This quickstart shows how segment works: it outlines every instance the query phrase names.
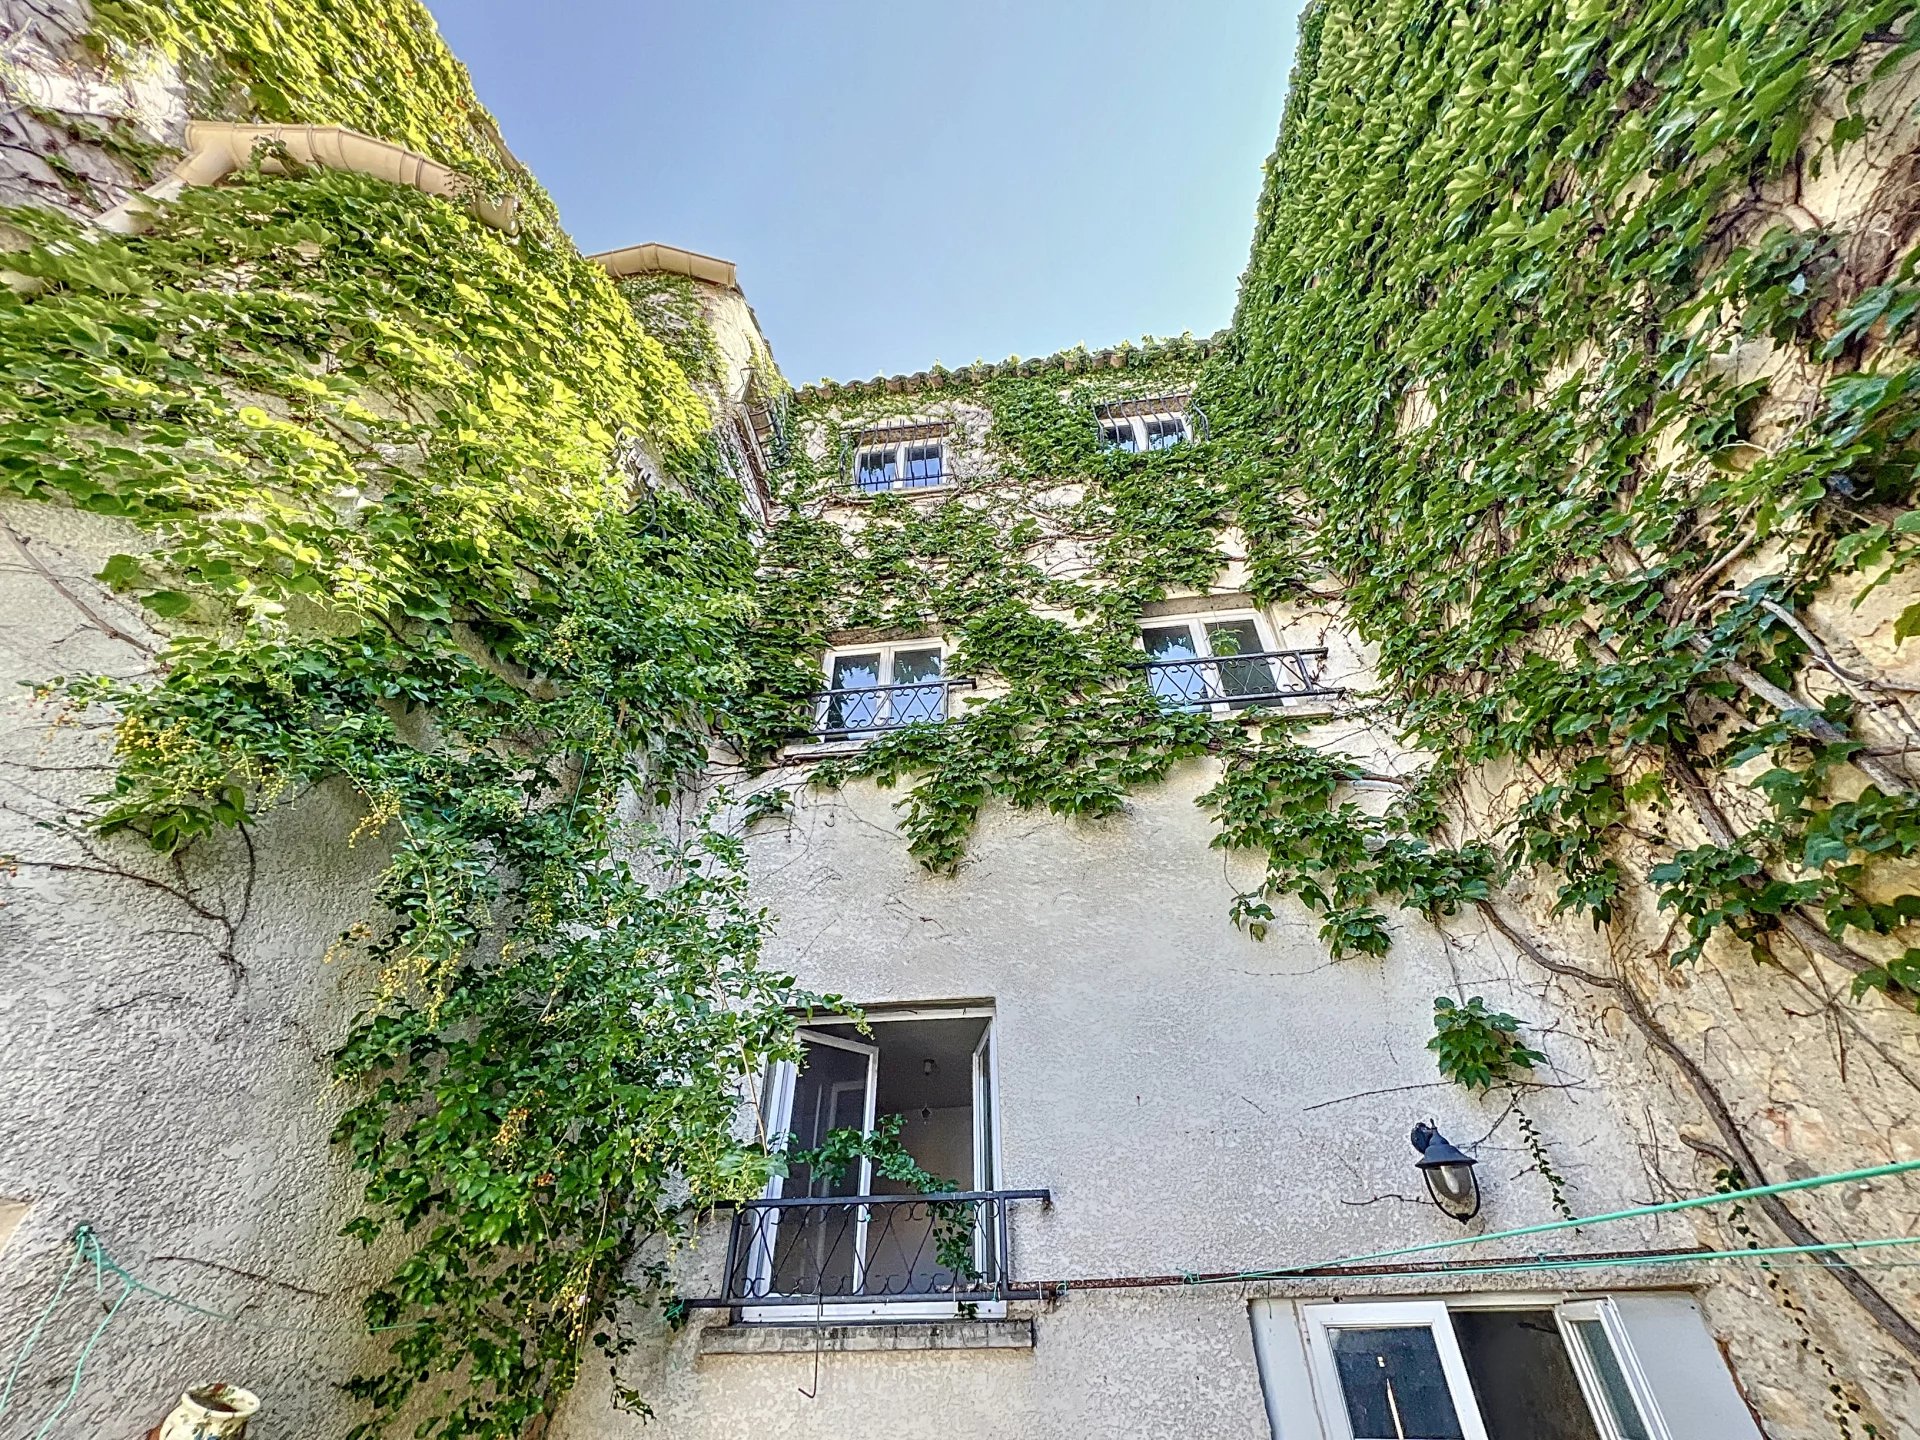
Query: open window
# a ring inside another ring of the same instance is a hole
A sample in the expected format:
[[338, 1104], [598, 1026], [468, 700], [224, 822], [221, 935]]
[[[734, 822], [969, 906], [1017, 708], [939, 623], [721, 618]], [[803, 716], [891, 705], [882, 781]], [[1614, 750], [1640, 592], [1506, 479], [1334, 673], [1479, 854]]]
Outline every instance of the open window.
[[838, 649], [827, 654], [825, 665], [827, 688], [816, 698], [815, 734], [826, 740], [865, 740], [885, 731], [916, 723], [939, 723], [948, 718], [948, 697], [952, 684], [946, 674], [944, 646], [936, 639]]
[[952, 1007], [870, 1014], [865, 1031], [851, 1022], [820, 1024], [799, 1031], [803, 1058], [770, 1066], [762, 1094], [762, 1122], [793, 1159], [760, 1200], [743, 1207], [729, 1251], [729, 1294], [739, 1297], [743, 1320], [942, 1318], [970, 1305], [977, 1315], [1002, 1304], [1007, 1280], [1005, 1202], [999, 1191], [991, 1010], [984, 1007]]
[[1610, 1320], [1611, 1303], [1605, 1299], [1550, 1305], [1450, 1303], [1439, 1301], [1308, 1305], [1302, 1308], [1310, 1364], [1326, 1440], [1670, 1440], [1617, 1319]]

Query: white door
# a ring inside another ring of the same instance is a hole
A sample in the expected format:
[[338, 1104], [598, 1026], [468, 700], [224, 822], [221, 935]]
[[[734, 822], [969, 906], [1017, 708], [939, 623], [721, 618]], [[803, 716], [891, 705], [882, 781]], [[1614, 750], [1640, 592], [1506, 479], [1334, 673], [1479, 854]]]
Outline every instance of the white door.
[[[867, 1214], [865, 1206], [797, 1206], [768, 1211], [752, 1239], [747, 1268], [750, 1293], [763, 1296], [851, 1297], [859, 1294], [865, 1282]], [[786, 1135], [790, 1150], [819, 1147], [833, 1130], [853, 1129], [870, 1134], [874, 1123], [879, 1047], [804, 1029], [797, 1033], [805, 1054], [801, 1065], [778, 1061], [768, 1077], [766, 1124], [770, 1135]], [[802, 1166], [770, 1179], [765, 1198], [859, 1196], [871, 1193], [871, 1160], [863, 1156], [839, 1173], [815, 1175]], [[787, 1307], [767, 1307], [772, 1319]]]
[[1401, 1303], [1308, 1305], [1302, 1308], [1314, 1381], [1329, 1440], [1488, 1440], [1446, 1306], [1438, 1301]]

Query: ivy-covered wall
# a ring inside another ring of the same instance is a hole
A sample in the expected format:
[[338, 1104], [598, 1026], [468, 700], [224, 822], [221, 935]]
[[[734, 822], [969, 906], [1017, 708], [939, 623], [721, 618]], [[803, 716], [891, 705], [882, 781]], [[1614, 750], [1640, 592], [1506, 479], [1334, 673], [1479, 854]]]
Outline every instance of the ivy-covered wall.
[[[1, 853], [18, 898], [0, 916], [38, 967], [17, 998], [45, 1063], [19, 1076], [0, 1198], [24, 1200], [0, 1320], [36, 1314], [83, 1219], [140, 1275], [213, 1316], [140, 1294], [91, 1362], [129, 1379], [68, 1413], [81, 1428], [237, 1365], [279, 1375], [316, 1429], [517, 1436], [569, 1389], [584, 1350], [653, 1302], [650, 1236], [679, 1233], [684, 1205], [753, 1193], [774, 1161], [733, 1129], [735, 1084], [789, 1044], [794, 982], [764, 969], [735, 839], [696, 823], [651, 835], [644, 823], [694, 794], [715, 731], [754, 769], [793, 738], [835, 640], [942, 632], [980, 688], [959, 723], [904, 732], [809, 769], [816, 790], [872, 778], [901, 792], [904, 842], [928, 872], [953, 871], [989, 805], [1100, 819], [1189, 759], [1217, 767], [1199, 803], [1256, 878], [1220, 918], [1255, 936], [1306, 908], [1332, 960], [1391, 960], [1396, 906], [1484, 942], [1586, 1046], [1640, 1138], [1656, 1196], [1912, 1156], [1920, 890], [1914, 882], [1913, 558], [1916, 85], [1910, 7], [1882, 0], [1736, 4], [1322, 0], [1312, 5], [1233, 328], [1225, 336], [806, 391], [787, 418], [777, 520], [757, 550], [736, 454], [710, 439], [732, 354], [677, 281], [613, 281], [578, 255], [413, 0], [109, 0], [17, 8], [5, 185], [0, 441], [16, 666]], [[1708, 1305], [1777, 1435], [1893, 1435], [1914, 1411], [1920, 1296], [1905, 1270], [1838, 1261], [1739, 1272]], [[1140, 615], [1179, 599], [1246, 591], [1379, 657], [1361, 715], [1425, 772], [1381, 771], [1305, 721], [1167, 711], [1128, 668]], [[99, 235], [83, 220], [167, 166], [188, 116], [347, 125], [413, 148], [522, 203], [517, 236], [486, 229], [459, 207], [352, 174], [249, 168], [172, 206], [143, 237]], [[960, 482], [948, 497], [845, 500], [848, 438], [867, 423], [949, 421]], [[1734, 1246], [1897, 1233], [1915, 1192], [1890, 1184], [1853, 1199], [1774, 1201], [1701, 1233]], [[1139, 457], [1102, 452], [1092, 406], [1192, 386], [1210, 428], [1199, 442]], [[1526, 1069], [1535, 1052], [1465, 996], [1436, 1015], [1440, 1070], [1472, 1086]], [[96, 1312], [66, 1309], [9, 1405], [57, 1410]], [[314, 1242], [322, 1216], [370, 1250]], [[1549, 1133], [1532, 1154], [1556, 1199]]]
[[[757, 964], [763, 920], [746, 898], [733, 841], [673, 808], [690, 795], [716, 711], [740, 695], [753, 551], [738, 484], [708, 432], [733, 382], [691, 316], [581, 258], [412, 1], [124, 4], [38, 14], [8, 85], [116, 113], [47, 112], [36, 143], [52, 172], [99, 177], [0, 214], [0, 458], [11, 662], [4, 788], [7, 953], [34, 957], [10, 1004], [33, 1053], [8, 1071], [10, 1130], [0, 1192], [30, 1207], [7, 1252], [3, 1328], [21, 1335], [57, 1285], [81, 1221], [145, 1285], [89, 1351], [89, 1294], [66, 1291], [6, 1402], [6, 1422], [82, 1434], [157, 1422], [188, 1383], [260, 1376], [281, 1434], [519, 1435], [565, 1391], [594, 1340], [619, 1348], [611, 1307], [649, 1288], [627, 1257], [693, 1205], [757, 1191], [769, 1160], [734, 1134], [735, 1082], [789, 1042], [792, 984]], [[413, 148], [522, 203], [517, 234], [486, 228], [460, 206], [359, 174], [258, 164], [181, 196], [139, 237], [104, 233], [83, 220], [117, 197], [110, 176], [165, 169], [188, 116], [345, 125]]]
[[[1378, 652], [1381, 706], [1410, 741], [1434, 757], [1429, 787], [1439, 804], [1407, 830], [1458, 849], [1487, 846], [1497, 893], [1475, 905], [1570, 1017], [1584, 1017], [1617, 1092], [1639, 1105], [1653, 1184], [1676, 1191], [1912, 1158], [1920, 1051], [1913, 708], [1916, 381], [1916, 35], [1910, 5], [1869, 3], [1705, 5], [1326, 0], [1311, 6], [1232, 333], [1203, 390], [1220, 431], [1260, 438], [1263, 460], [1231, 492], [1262, 591], [1333, 596]], [[1904, 1269], [1860, 1264], [1736, 1274], [1713, 1302], [1760, 1409], [1780, 1434], [1904, 1434], [1919, 1406], [1920, 1297]], [[1906, 1231], [1915, 1187], [1896, 1183], [1847, 1200], [1767, 1204], [1714, 1235], [1735, 1245]]]

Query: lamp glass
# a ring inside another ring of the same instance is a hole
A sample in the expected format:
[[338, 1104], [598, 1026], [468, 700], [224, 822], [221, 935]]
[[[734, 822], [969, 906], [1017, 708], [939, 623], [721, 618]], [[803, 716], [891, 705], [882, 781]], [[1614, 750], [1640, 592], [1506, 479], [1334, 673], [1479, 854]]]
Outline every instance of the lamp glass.
[[1417, 1164], [1426, 1180], [1431, 1197], [1442, 1212], [1464, 1223], [1477, 1216], [1481, 1201], [1472, 1158], [1455, 1147], [1430, 1125], [1420, 1125], [1413, 1132], [1413, 1144], [1422, 1156]]

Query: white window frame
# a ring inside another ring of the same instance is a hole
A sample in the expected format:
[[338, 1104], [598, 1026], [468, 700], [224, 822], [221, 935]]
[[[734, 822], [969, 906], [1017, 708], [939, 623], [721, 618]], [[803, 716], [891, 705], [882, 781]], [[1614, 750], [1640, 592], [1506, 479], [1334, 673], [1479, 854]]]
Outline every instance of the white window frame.
[[[1209, 625], [1239, 621], [1252, 621], [1258, 641], [1260, 654], [1280, 650], [1266, 616], [1252, 608], [1216, 611], [1196, 611], [1160, 616], [1141, 616], [1135, 627], [1135, 645], [1146, 656], [1145, 631], [1185, 625], [1196, 652], [1197, 674], [1211, 686], [1217, 678], [1218, 669], [1202, 662], [1238, 657], [1213, 655]], [[1197, 700], [1179, 705], [1182, 710], [1223, 714], [1233, 712], [1233, 696], [1213, 700]], [[1276, 688], [1301, 677], [1292, 670], [1279, 671], [1286, 661], [1269, 660], [1265, 662], [1274, 676]], [[1276, 706], [1300, 703], [1301, 697], [1282, 694], [1257, 703]]]
[[[1327, 1440], [1355, 1440], [1328, 1332], [1337, 1329], [1427, 1328], [1432, 1334], [1464, 1440], [1488, 1440], [1445, 1301], [1412, 1301], [1408, 1302], [1304, 1305], [1300, 1311], [1307, 1330], [1309, 1360], [1318, 1406]], [[1361, 1440], [1375, 1440], [1379, 1437], [1357, 1437]]]
[[1617, 1306], [1607, 1297], [1562, 1302], [1554, 1307], [1555, 1319], [1602, 1440], [1626, 1440], [1585, 1346], [1572, 1329], [1572, 1321], [1598, 1321], [1620, 1368], [1650, 1440], [1672, 1440], [1651, 1390], [1638, 1362]]
[[1443, 1300], [1303, 1304], [1299, 1310], [1315, 1407], [1326, 1440], [1354, 1440], [1328, 1332], [1335, 1328], [1430, 1328], [1465, 1440], [1486, 1440], [1484, 1425], [1450, 1315], [1457, 1310], [1550, 1310], [1601, 1440], [1625, 1440], [1584, 1346], [1569, 1324], [1573, 1321], [1599, 1321], [1651, 1440], [1674, 1440], [1636, 1357], [1623, 1320], [1610, 1297], [1568, 1299], [1555, 1295], [1464, 1295]]
[[[825, 743], [862, 743], [900, 727], [890, 720], [895, 694], [883, 688], [892, 684], [896, 655], [901, 652], [938, 651], [940, 659], [940, 675], [938, 683], [944, 687], [949, 683], [948, 664], [951, 651], [944, 638], [928, 637], [923, 639], [831, 647], [822, 659], [823, 692], [832, 692], [835, 663], [838, 659], [877, 654], [880, 658], [877, 702], [873, 724], [849, 734], [826, 737]], [[816, 704], [815, 721], [823, 732], [826, 727], [831, 700], [824, 694]], [[942, 695], [940, 719], [929, 723], [946, 723], [951, 694], [949, 689]], [[931, 685], [936, 682], [907, 682]]]
[[[951, 488], [954, 481], [950, 465], [951, 453], [946, 434], [925, 437], [865, 442], [856, 439], [853, 449], [850, 482], [853, 494], [867, 496], [889, 493], [933, 493]], [[908, 450], [929, 447], [938, 449], [940, 457], [940, 479], [935, 483], [912, 484], [906, 475]], [[862, 457], [891, 452], [895, 477], [885, 487], [874, 487], [861, 484]]]
[[[799, 1069], [795, 1061], [783, 1059], [771, 1062], [763, 1088], [764, 1121], [769, 1139], [792, 1132], [792, 1109]], [[845, 1039], [807, 1027], [796, 1030], [796, 1039], [802, 1043], [844, 1050], [867, 1057], [861, 1132], [870, 1133], [874, 1126], [877, 1097], [879, 1046]], [[778, 1242], [779, 1216], [775, 1211], [759, 1229], [747, 1261], [748, 1284], [762, 1294], [770, 1294]], [[864, 1207], [856, 1218], [852, 1276], [855, 1290], [864, 1288], [867, 1218]], [[743, 1317], [764, 1320], [777, 1319], [793, 1307], [781, 1306], [743, 1307]], [[783, 1198], [786, 1176], [776, 1173], [769, 1178], [762, 1198], [775, 1201]], [[859, 1162], [859, 1179], [855, 1194], [871, 1193], [871, 1160], [863, 1156]]]
[[[927, 1006], [871, 1010], [862, 1017], [871, 1029], [901, 1021], [986, 1019], [973, 1059], [974, 1144], [971, 1183], [975, 1190], [993, 1189], [1002, 1171], [995, 1010], [991, 1005]], [[976, 1318], [997, 1319], [1006, 1315], [1006, 1301], [876, 1300], [823, 1303], [815, 1307], [742, 1305], [740, 1312], [742, 1322], [769, 1323], [844, 1322], [866, 1320], [939, 1320], [959, 1317], [963, 1303], [969, 1303]], [[771, 1062], [762, 1085], [763, 1124], [769, 1137], [785, 1132], [791, 1123], [791, 1106], [799, 1067], [791, 1060]], [[863, 1129], [870, 1133], [876, 1120], [879, 1057], [885, 1041], [877, 1035], [872, 1043], [853, 1042], [819, 1033], [817, 1026], [854, 1023], [854, 1016], [818, 1016], [796, 1033], [804, 1041], [871, 1053]], [[770, 1282], [770, 1271], [777, 1240], [777, 1219], [770, 1221], [748, 1263], [749, 1283]], [[857, 1289], [865, 1286], [867, 1218], [864, 1209], [856, 1223], [854, 1272]], [[783, 1194], [784, 1176], [770, 1176], [763, 1198], [776, 1201]], [[862, 1157], [859, 1194], [871, 1194], [871, 1161]], [[976, 1258], [987, 1242], [983, 1234], [976, 1237]], [[982, 1146], [983, 1117], [992, 1144]]]
[[[1097, 417], [1101, 432], [1102, 449], [1109, 452], [1130, 453], [1147, 453], [1151, 450], [1166, 450], [1192, 442], [1194, 433], [1191, 415], [1185, 408], [1157, 411], [1146, 414]], [[1150, 446], [1147, 431], [1148, 421], [1178, 421], [1182, 433], [1178, 440], [1156, 447]], [[1131, 452], [1113, 438], [1110, 432], [1124, 427], [1131, 428], [1134, 442]]]

